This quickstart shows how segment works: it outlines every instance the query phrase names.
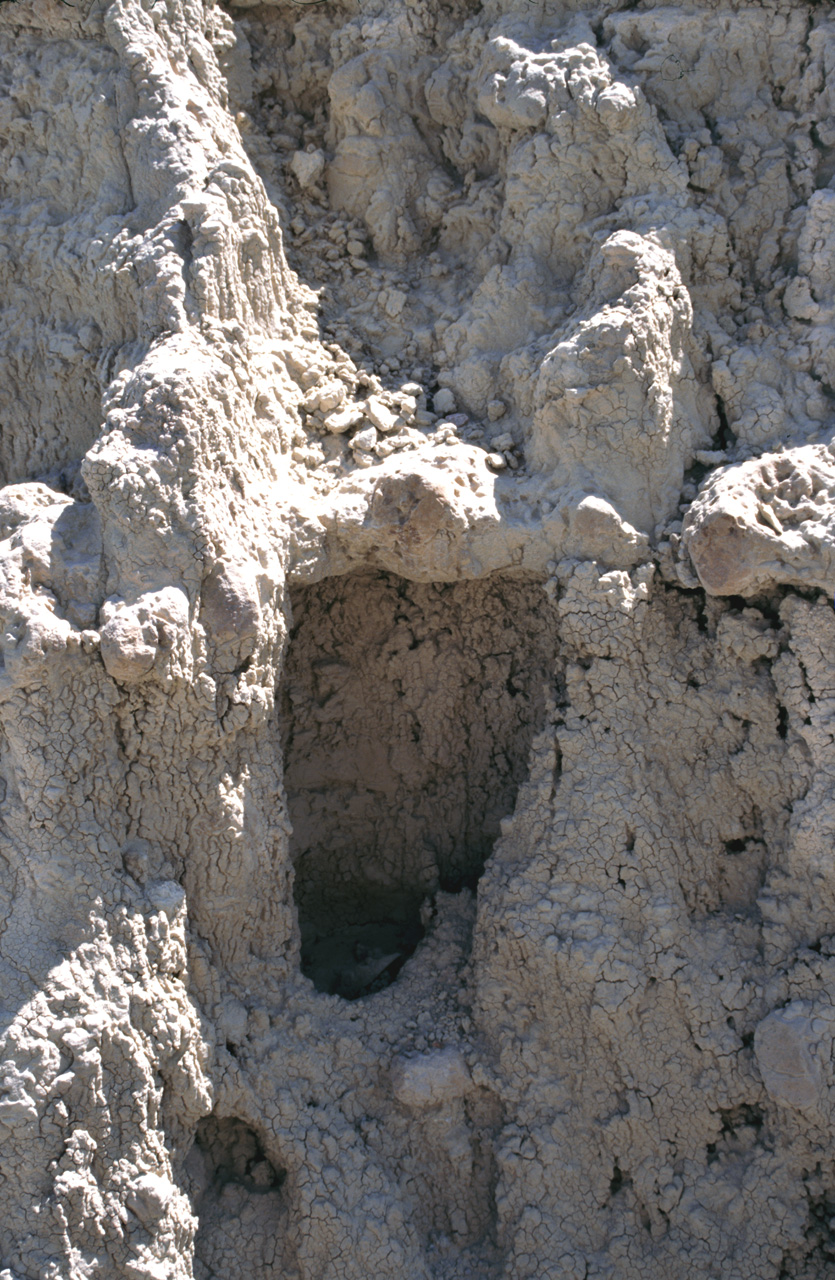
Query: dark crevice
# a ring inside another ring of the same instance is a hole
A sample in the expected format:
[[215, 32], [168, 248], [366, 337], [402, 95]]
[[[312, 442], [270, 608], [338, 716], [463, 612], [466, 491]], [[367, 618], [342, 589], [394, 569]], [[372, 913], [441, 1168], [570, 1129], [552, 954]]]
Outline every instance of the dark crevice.
[[732, 449], [736, 443], [736, 437], [729, 425], [723, 398], [717, 393], [715, 402], [717, 415], [719, 420], [719, 426], [713, 437], [713, 445], [716, 450], [726, 451]]
[[781, 1280], [792, 1280], [796, 1277], [832, 1276], [835, 1266], [835, 1174], [830, 1166], [824, 1173], [819, 1163], [804, 1179], [806, 1183], [807, 1218], [802, 1245], [794, 1247], [784, 1255], [783, 1265], [779, 1274]]
[[230, 1272], [217, 1270], [218, 1260], [234, 1258], [240, 1267], [239, 1275], [259, 1276], [285, 1274], [283, 1263], [293, 1264], [294, 1247], [284, 1186], [287, 1174], [267, 1155], [261, 1138], [249, 1125], [235, 1117], [220, 1118], [213, 1113], [198, 1124], [193, 1147], [185, 1163], [185, 1179], [199, 1223], [194, 1249], [194, 1280], [216, 1280]]
[[243, 1121], [236, 1118], [218, 1118], [213, 1114], [198, 1122], [194, 1145], [204, 1154], [204, 1172], [210, 1178], [209, 1187], [221, 1188], [229, 1183], [234, 1183], [253, 1193], [262, 1194], [279, 1189], [286, 1179], [286, 1172], [278, 1168], [266, 1157], [260, 1137]]
[[707, 611], [704, 592], [695, 592], [696, 608], [696, 621], [699, 634], [708, 635], [710, 630], [710, 622]]
[[547, 688], [552, 700], [558, 689], [554, 611], [539, 582], [519, 578], [445, 584], [416, 584], [385, 573], [363, 573], [296, 589], [291, 600], [294, 622], [281, 698], [286, 787], [293, 830], [291, 846], [295, 870], [295, 895], [302, 937], [302, 968], [319, 990], [351, 999], [373, 994], [393, 982], [423, 937], [433, 894], [475, 892], [486, 860], [524, 780], [532, 738], [545, 722]]
[[722, 1133], [731, 1137], [735, 1137], [740, 1129], [747, 1128], [752, 1128], [759, 1132], [765, 1122], [762, 1110], [757, 1106], [745, 1103], [732, 1108], [720, 1109], [721, 1127]]
[[173, 228], [173, 237], [175, 245], [183, 261], [184, 269], [188, 271], [193, 261], [193, 251], [194, 235], [190, 224], [184, 220], [179, 220]]

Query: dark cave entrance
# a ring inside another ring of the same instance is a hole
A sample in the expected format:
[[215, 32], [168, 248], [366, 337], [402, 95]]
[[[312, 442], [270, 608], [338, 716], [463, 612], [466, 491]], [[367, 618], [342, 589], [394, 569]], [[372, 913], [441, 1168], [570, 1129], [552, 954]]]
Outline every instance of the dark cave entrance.
[[294, 1245], [289, 1220], [289, 1209], [283, 1189], [287, 1173], [270, 1161], [256, 1132], [240, 1118], [219, 1118], [213, 1113], [198, 1123], [194, 1144], [184, 1165], [193, 1206], [199, 1220], [194, 1252], [194, 1280], [212, 1280], [238, 1273], [242, 1267], [249, 1280], [272, 1280], [293, 1262]]
[[513, 811], [519, 785], [525, 779], [531, 739], [544, 720], [547, 689], [555, 682], [556, 616], [539, 580], [510, 576], [452, 584], [416, 583], [378, 572], [335, 577], [291, 591], [293, 625], [282, 690], [282, 730], [295, 871], [295, 895], [302, 935], [302, 969], [319, 989], [353, 1000], [390, 984], [422, 938], [421, 904], [436, 891], [474, 890], [505, 816]]

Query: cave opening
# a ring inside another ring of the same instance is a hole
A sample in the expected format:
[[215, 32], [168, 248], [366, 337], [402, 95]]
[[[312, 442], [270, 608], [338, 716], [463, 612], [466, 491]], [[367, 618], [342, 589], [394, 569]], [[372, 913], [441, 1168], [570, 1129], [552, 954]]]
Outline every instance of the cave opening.
[[292, 629], [281, 694], [281, 722], [297, 904], [302, 940], [302, 969], [318, 989], [353, 1000], [389, 986], [423, 937], [428, 900], [437, 891], [474, 891], [505, 816], [513, 812], [519, 786], [526, 776], [531, 740], [543, 722], [556, 664], [556, 615], [539, 579], [507, 576], [449, 584], [411, 582], [381, 571], [330, 578], [291, 590]]
[[245, 1274], [253, 1280], [267, 1280], [288, 1273], [293, 1260], [293, 1235], [289, 1223], [289, 1207], [283, 1189], [287, 1174], [266, 1155], [260, 1136], [242, 1119], [211, 1114], [199, 1122], [192, 1148], [185, 1163], [185, 1176], [199, 1224], [194, 1247], [194, 1280], [212, 1280], [221, 1275]]

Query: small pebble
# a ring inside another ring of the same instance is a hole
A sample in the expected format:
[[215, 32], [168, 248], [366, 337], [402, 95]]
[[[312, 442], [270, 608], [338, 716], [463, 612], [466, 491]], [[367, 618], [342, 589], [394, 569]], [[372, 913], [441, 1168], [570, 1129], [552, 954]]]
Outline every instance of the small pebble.
[[452, 391], [447, 388], [441, 388], [434, 394], [433, 401], [434, 411], [439, 414], [446, 415], [454, 413], [456, 408], [456, 403]]
[[487, 409], [487, 414], [490, 421], [497, 421], [506, 413], [506, 405], [501, 400], [495, 399], [488, 402]]
[[309, 409], [317, 409], [323, 413], [328, 413], [341, 407], [346, 398], [346, 389], [342, 380], [334, 379], [311, 389], [305, 398], [305, 407]]
[[443, 421], [438, 424], [435, 430], [435, 443], [444, 443], [457, 440], [457, 433], [454, 424], [448, 421]]
[[353, 450], [370, 451], [376, 447], [377, 443], [377, 429], [373, 426], [369, 426], [358, 432], [351, 438], [350, 445]]
[[290, 169], [303, 189], [309, 189], [315, 186], [324, 173], [325, 165], [325, 155], [320, 149], [311, 151], [298, 151], [294, 153], [290, 163]]
[[342, 434], [360, 422], [364, 418], [363, 406], [351, 404], [326, 415], [324, 419], [324, 426], [326, 430], [334, 434]]
[[506, 468], [507, 463], [502, 453], [492, 452], [487, 455], [486, 461], [488, 466], [495, 471], [500, 471]]
[[[404, 307], [408, 300], [407, 295], [400, 290], [390, 289], [387, 293], [384, 304], [384, 309], [387, 315], [393, 319], [398, 317], [402, 312]], [[400, 362], [394, 362], [395, 365]]]
[[367, 417], [374, 427], [385, 433], [396, 430], [401, 424], [399, 417], [378, 398], [371, 396], [367, 402], [365, 412]]

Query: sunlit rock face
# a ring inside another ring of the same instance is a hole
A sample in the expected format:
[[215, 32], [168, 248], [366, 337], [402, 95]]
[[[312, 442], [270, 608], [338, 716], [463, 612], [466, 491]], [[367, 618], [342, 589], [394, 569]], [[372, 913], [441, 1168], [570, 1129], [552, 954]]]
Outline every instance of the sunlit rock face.
[[789, 1280], [828, 1280], [835, 1265], [835, 867], [835, 446], [835, 11], [829, 0], [452, 0], [291, 0], [223, 7], [186, 0], [5, 0], [0, 18], [0, 1280]]

